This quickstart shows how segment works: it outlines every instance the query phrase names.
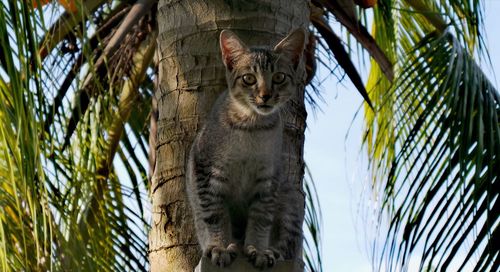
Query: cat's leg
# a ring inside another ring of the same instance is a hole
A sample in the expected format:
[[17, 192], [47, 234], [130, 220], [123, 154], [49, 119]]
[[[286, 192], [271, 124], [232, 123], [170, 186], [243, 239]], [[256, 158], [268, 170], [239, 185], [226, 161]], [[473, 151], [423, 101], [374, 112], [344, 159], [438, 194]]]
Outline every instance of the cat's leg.
[[273, 227], [273, 236], [271, 240], [271, 247], [275, 249], [280, 254], [283, 259], [288, 260], [296, 259], [301, 256], [302, 252], [303, 236], [302, 226], [304, 217], [304, 192], [292, 184], [282, 184], [277, 197], [277, 206], [276, 215]]
[[270, 180], [260, 181], [257, 186], [261, 185], [262, 189], [256, 192], [250, 204], [248, 217], [248, 221], [245, 235], [244, 252], [254, 266], [259, 269], [265, 269], [274, 266], [277, 256], [274, 251], [269, 248], [269, 244], [273, 219], [275, 210], [275, 192], [269, 185], [274, 181]]
[[194, 210], [195, 223], [198, 239], [204, 255], [209, 258], [214, 265], [221, 267], [225, 267], [231, 264], [237, 256], [237, 246], [232, 241], [231, 223], [227, 209], [224, 204], [227, 192], [227, 185], [222, 177], [213, 176], [210, 167], [198, 164], [194, 165], [193, 182], [191, 186], [195, 192], [191, 194]]
[[231, 231], [231, 225], [229, 215], [227, 210], [223, 203], [223, 196], [213, 192], [205, 191], [200, 196], [200, 206], [197, 223], [198, 228], [201, 232], [199, 236], [200, 244], [202, 248], [204, 256], [210, 258], [212, 263], [220, 267], [224, 267], [227, 266], [233, 262], [237, 255], [237, 248], [236, 244], [232, 242]]

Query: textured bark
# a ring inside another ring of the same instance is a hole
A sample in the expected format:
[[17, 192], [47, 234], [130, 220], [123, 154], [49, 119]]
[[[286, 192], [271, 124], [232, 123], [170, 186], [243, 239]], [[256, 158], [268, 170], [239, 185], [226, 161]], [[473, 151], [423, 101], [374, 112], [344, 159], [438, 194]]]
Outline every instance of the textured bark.
[[[157, 138], [155, 147], [156, 163], [151, 181], [152, 213], [152, 226], [149, 239], [151, 271], [193, 271], [200, 258], [200, 250], [197, 243], [191, 216], [184, 192], [184, 170], [186, 158], [193, 140], [217, 96], [226, 88], [225, 74], [218, 45], [218, 35], [222, 29], [231, 29], [249, 45], [275, 44], [289, 32], [298, 27], [307, 27], [309, 22], [308, 1], [302, 0], [233, 1], [225, 0], [160, 0], [158, 7], [158, 23], [159, 27], [157, 56], [159, 60], [159, 71], [158, 86], [155, 93], [158, 105]], [[297, 97], [291, 104], [286, 119], [286, 128], [284, 140], [284, 151], [286, 155], [286, 173], [290, 182], [296, 184], [296, 192], [301, 197], [296, 209], [303, 210], [304, 205], [302, 189], [303, 165], [303, 146], [306, 114], [304, 104], [304, 95], [302, 87]]]

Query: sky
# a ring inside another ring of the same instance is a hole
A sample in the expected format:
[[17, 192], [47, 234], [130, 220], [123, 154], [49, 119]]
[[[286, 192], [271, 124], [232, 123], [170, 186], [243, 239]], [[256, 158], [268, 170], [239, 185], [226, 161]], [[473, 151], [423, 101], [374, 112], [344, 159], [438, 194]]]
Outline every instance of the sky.
[[[323, 254], [323, 267], [325, 272], [370, 272], [371, 268], [368, 252], [368, 242], [365, 238], [364, 227], [370, 222], [363, 222], [358, 209], [362, 194], [363, 186], [367, 184], [366, 175], [360, 167], [360, 149], [362, 125], [362, 112], [353, 120], [355, 114], [362, 102], [361, 97], [347, 78], [339, 84], [337, 79], [333, 77], [323, 83], [322, 93], [325, 103], [319, 103], [322, 110], [313, 114], [310, 108], [308, 114], [305, 147], [305, 161], [310, 169], [318, 191], [323, 218], [322, 234]], [[493, 69], [485, 63], [480, 64], [496, 88], [500, 87], [498, 79], [494, 78], [493, 70], [498, 75], [500, 71], [500, 18], [497, 14], [500, 9], [500, 0], [486, 0], [485, 5], [485, 17], [486, 45], [490, 54]], [[321, 79], [325, 76], [325, 72], [319, 71]], [[351, 128], [348, 137], [345, 136], [350, 126]]]

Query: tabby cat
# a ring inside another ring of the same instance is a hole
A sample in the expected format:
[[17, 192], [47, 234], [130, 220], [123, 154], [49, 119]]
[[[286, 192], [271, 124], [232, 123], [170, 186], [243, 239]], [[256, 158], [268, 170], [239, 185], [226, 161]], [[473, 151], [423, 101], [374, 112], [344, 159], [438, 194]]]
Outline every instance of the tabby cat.
[[197, 135], [191, 149], [187, 166], [187, 193], [194, 216], [197, 235], [204, 255], [209, 258], [214, 265], [225, 267], [231, 264], [241, 250], [253, 265], [259, 269], [265, 269], [273, 266], [278, 258], [285, 259], [293, 259], [302, 255], [302, 211], [292, 208], [296, 204], [286, 203], [293, 200], [284, 188], [291, 188], [282, 172], [282, 156], [283, 126], [280, 115], [281, 111], [286, 110], [286, 103], [297, 91], [301, 82], [298, 72], [305, 44], [306, 33], [305, 29], [296, 29], [273, 48], [249, 48], [231, 31], [223, 30], [220, 35], [220, 46], [226, 71], [228, 90], [221, 94], [207, 119], [206, 124]]

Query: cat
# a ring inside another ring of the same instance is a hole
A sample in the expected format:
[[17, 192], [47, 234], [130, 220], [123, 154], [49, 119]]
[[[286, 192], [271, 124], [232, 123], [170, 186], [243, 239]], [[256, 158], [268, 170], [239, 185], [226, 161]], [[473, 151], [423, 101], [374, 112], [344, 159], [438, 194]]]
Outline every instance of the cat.
[[215, 103], [203, 127], [196, 136], [188, 158], [186, 175], [187, 181], [187, 195], [194, 217], [197, 236], [204, 256], [208, 257], [214, 265], [221, 267], [229, 267], [241, 250], [256, 269], [265, 269], [273, 266], [277, 259], [293, 259], [300, 256], [302, 244], [302, 219], [292, 217], [302, 212], [293, 212], [283, 207], [294, 207], [288, 203], [277, 203], [282, 199], [280, 189], [293, 186], [284, 186], [287, 181], [282, 172], [282, 159], [283, 124], [281, 118], [281, 111], [286, 110], [287, 101], [296, 93], [301, 83], [297, 75], [305, 45], [307, 32], [303, 28], [299, 28], [280, 41], [273, 49], [263, 47], [257, 48], [249, 48], [231, 31], [223, 29], [219, 39], [223, 62], [226, 68], [226, 75], [228, 90], [222, 93]]

